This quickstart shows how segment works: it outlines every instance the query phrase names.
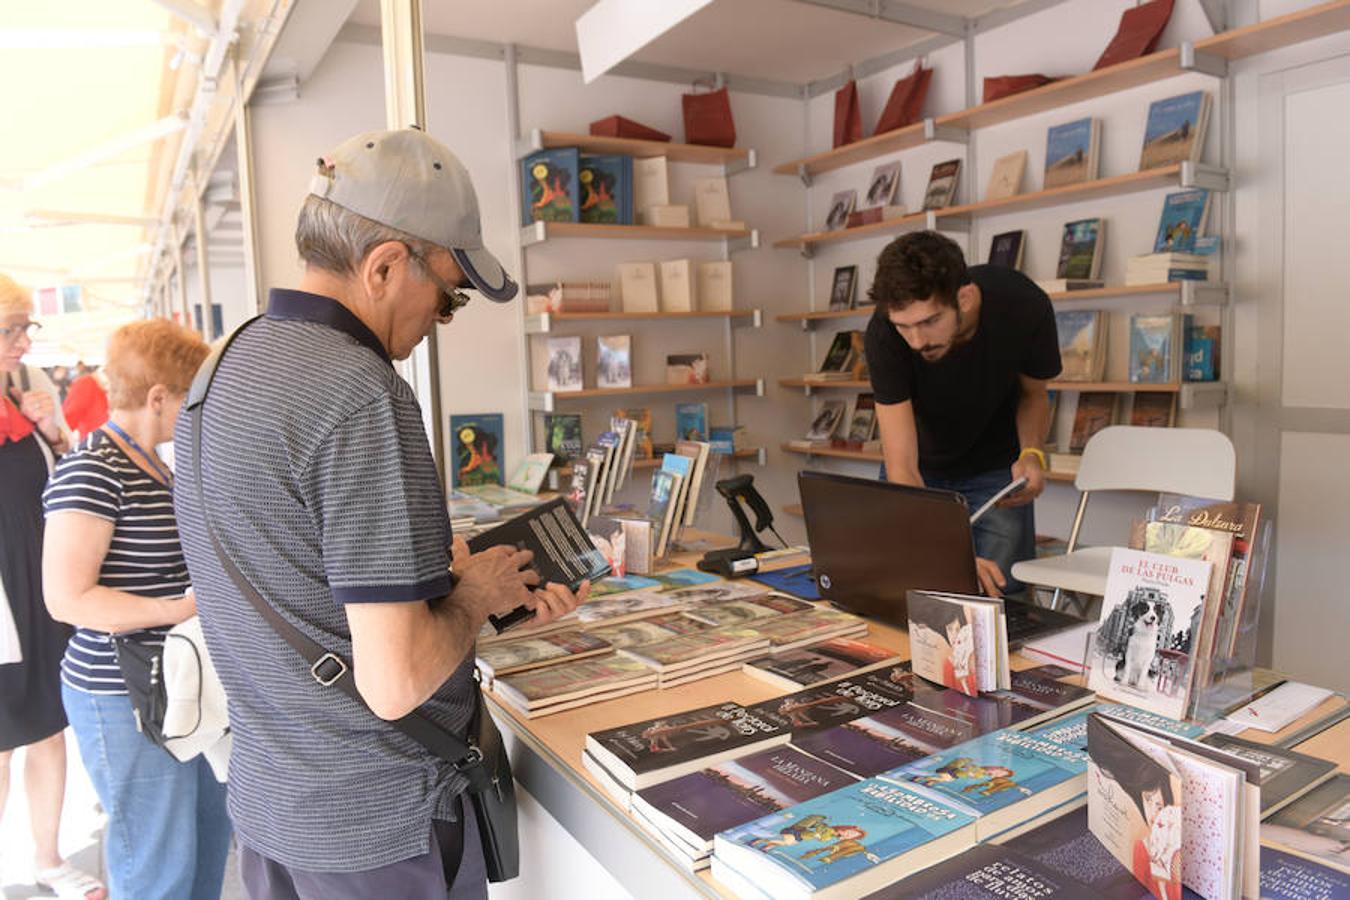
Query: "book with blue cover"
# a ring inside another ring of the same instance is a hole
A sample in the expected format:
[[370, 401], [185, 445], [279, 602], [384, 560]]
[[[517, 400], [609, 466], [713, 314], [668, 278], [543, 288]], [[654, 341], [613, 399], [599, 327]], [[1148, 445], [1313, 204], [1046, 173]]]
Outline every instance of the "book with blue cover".
[[632, 157], [609, 154], [580, 154], [578, 175], [580, 203], [579, 218], [582, 222], [605, 224], [633, 224]]
[[1187, 161], [1198, 161], [1202, 149], [1210, 111], [1210, 93], [1203, 91], [1197, 91], [1155, 101], [1149, 107], [1139, 169], [1143, 171]]
[[943, 715], [910, 702], [869, 716], [862, 717], [826, 730], [793, 738], [793, 745], [858, 777], [872, 777], [968, 740], [976, 735], [974, 726], [967, 721]]
[[1130, 317], [1130, 340], [1129, 379], [1131, 383], [1156, 384], [1178, 381], [1176, 361], [1178, 320], [1174, 315], [1151, 315], [1135, 314]]
[[1165, 199], [1153, 250], [1156, 254], [1162, 252], [1179, 253], [1194, 253], [1196, 241], [1205, 228], [1210, 204], [1210, 191], [1198, 189], [1168, 194]]
[[978, 818], [977, 833], [982, 841], [1058, 806], [1085, 791], [1088, 755], [1083, 749], [1033, 733], [1004, 730], [983, 736], [880, 775], [884, 779], [911, 787]]
[[782, 746], [723, 762], [640, 791], [634, 796], [634, 805], [658, 827], [672, 832], [693, 849], [710, 852], [717, 833], [851, 784], [858, 779], [848, 773], [789, 746]]
[[725, 868], [764, 895], [780, 900], [818, 896], [857, 897], [884, 886], [905, 874], [945, 860], [975, 844], [974, 818], [968, 813], [903, 786], [871, 778], [718, 834], [715, 839], [713, 873], [716, 879]]
[[1260, 868], [1260, 896], [1265, 900], [1328, 900], [1350, 897], [1350, 875], [1329, 866], [1266, 846], [1262, 846]]
[[579, 154], [576, 148], [556, 148], [537, 151], [521, 160], [522, 223], [528, 225], [536, 221], [557, 222], [580, 222], [579, 167]]
[[[1089, 900], [1104, 896], [1095, 892], [1092, 886], [1078, 879], [1072, 867], [1061, 867], [1044, 863], [1004, 846], [980, 844], [952, 859], [909, 877], [867, 900], [1011, 900]], [[1137, 892], [1122, 895], [1129, 900], [1142, 900], [1147, 895]], [[1139, 884], [1130, 879], [1131, 884], [1137, 888]]]
[[1100, 131], [1100, 120], [1089, 117], [1049, 128], [1047, 134], [1044, 185], [1045, 189], [1094, 180], [1097, 176], [1098, 147]]
[[708, 411], [707, 404], [700, 402], [677, 403], [675, 408], [676, 420], [676, 440], [706, 441], [708, 433]]

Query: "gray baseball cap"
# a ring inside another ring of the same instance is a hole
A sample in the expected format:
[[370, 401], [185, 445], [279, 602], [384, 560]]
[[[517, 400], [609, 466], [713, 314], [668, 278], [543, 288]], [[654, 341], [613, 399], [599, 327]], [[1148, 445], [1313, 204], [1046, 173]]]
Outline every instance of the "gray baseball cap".
[[331, 155], [319, 159], [319, 171], [312, 181], [310, 192], [369, 219], [449, 250], [475, 288], [494, 302], [507, 302], [517, 294], [517, 284], [508, 276], [496, 257], [484, 247], [476, 192], [466, 168], [450, 150], [429, 135], [417, 129], [363, 132], [341, 143]]

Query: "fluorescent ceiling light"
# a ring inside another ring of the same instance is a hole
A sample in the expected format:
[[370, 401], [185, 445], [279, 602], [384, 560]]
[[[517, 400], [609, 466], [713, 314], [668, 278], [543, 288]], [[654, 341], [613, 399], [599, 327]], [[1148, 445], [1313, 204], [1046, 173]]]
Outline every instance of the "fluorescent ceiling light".
[[713, 1], [709, 0], [600, 0], [577, 19], [575, 26], [581, 60], [584, 82], [588, 83], [599, 77], [655, 39]]
[[120, 136], [116, 137], [73, 157], [63, 160], [24, 178], [19, 183], [19, 190], [32, 190], [109, 159], [113, 158], [147, 143], [151, 143], [183, 129], [188, 123], [182, 115], [171, 115]]
[[157, 47], [165, 43], [165, 37], [161, 32], [119, 29], [2, 29], [0, 33], [0, 50], [46, 50]]

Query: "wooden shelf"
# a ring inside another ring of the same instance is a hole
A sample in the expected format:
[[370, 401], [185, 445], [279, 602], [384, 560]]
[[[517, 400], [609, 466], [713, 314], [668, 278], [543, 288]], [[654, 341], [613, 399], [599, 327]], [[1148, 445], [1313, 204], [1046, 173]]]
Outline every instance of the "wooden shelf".
[[615, 311], [598, 313], [550, 313], [530, 315], [525, 318], [525, 333], [530, 334], [543, 334], [552, 332], [556, 326], [566, 323], [586, 323], [610, 321], [621, 322], [700, 320], [726, 319], [735, 323], [739, 320], [748, 319], [756, 328], [763, 322], [760, 309], [740, 309], [728, 311], [708, 311], [656, 313], [628, 313]]
[[[663, 456], [656, 456], [651, 458], [635, 458], [632, 462], [632, 470], [640, 470], [657, 469], [663, 464]], [[758, 459], [762, 448], [742, 448], [734, 451], [730, 456], [735, 460]], [[569, 464], [556, 469], [559, 478], [567, 477], [572, 474], [572, 468]]]
[[929, 212], [920, 212], [896, 218], [856, 227], [810, 233], [795, 237], [777, 240], [772, 245], [776, 248], [809, 248], [820, 245], [863, 239], [900, 231], [926, 227], [929, 223], [930, 217]]
[[676, 240], [699, 241], [748, 240], [753, 245], [757, 245], [758, 235], [754, 229], [727, 229], [696, 227], [687, 228], [640, 225], [623, 225], [565, 222], [536, 222], [521, 229], [522, 246], [528, 246], [548, 240], [563, 238], [580, 238], [634, 240]]
[[1168, 294], [1173, 295], [1181, 306], [1212, 305], [1224, 305], [1228, 298], [1228, 286], [1221, 282], [1178, 281], [1160, 283], [1110, 286], [1099, 288], [1062, 292], [1055, 292], [1048, 295], [1053, 302], [1071, 304], [1082, 301], [1106, 300], [1125, 297]]
[[777, 165], [771, 170], [777, 174], [802, 175], [811, 176], [917, 146], [929, 140], [924, 121], [863, 139], [841, 147]]
[[1350, 29], [1350, 0], [1336, 0], [1199, 40], [1189, 47], [1162, 50], [1148, 56], [1076, 76], [879, 135], [838, 148], [774, 166], [774, 173], [813, 175], [905, 150], [930, 140], [959, 139], [961, 133], [1008, 122], [1180, 75], [1192, 70], [1223, 74], [1225, 68], [1207, 64], [1207, 60], [1236, 60]]
[[875, 305], [869, 305], [864, 307], [836, 310], [815, 311], [802, 313], [780, 314], [775, 317], [778, 322], [797, 322], [806, 323], [824, 320], [859, 317], [869, 317], [874, 314]]
[[619, 138], [556, 131], [536, 130], [518, 146], [518, 155], [522, 157], [540, 149], [568, 147], [575, 147], [583, 152], [602, 154], [620, 154], [640, 158], [666, 156], [670, 161], [693, 164], [724, 165], [752, 162], [755, 151], [745, 148], [726, 148], [637, 139]]
[[780, 386], [788, 388], [825, 389], [857, 389], [867, 390], [871, 388], [870, 380], [843, 380], [816, 382], [799, 378], [780, 378], [778, 382]]
[[562, 400], [693, 392], [705, 392], [732, 389], [753, 389], [762, 393], [763, 381], [758, 379], [739, 379], [735, 380], [715, 381], [702, 384], [657, 384], [641, 385], [628, 388], [595, 388], [564, 392], [530, 391], [530, 409], [541, 411], [552, 411], [557, 401]]
[[809, 450], [795, 448], [785, 442], [781, 447], [782, 451], [801, 455], [816, 456], [870, 462], [883, 462], [883, 455], [879, 453], [840, 449], [830, 447], [816, 448]]
[[1157, 383], [1105, 382], [1049, 381], [1047, 385], [1048, 389], [1057, 391], [1112, 392], [1153, 392], [1174, 393], [1181, 392], [1183, 385], [1179, 383]]

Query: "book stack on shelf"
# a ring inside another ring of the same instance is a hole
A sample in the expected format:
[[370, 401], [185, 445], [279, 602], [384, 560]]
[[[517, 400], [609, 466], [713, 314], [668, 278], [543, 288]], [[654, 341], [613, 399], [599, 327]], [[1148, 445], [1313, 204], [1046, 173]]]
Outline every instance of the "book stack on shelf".
[[903, 217], [906, 213], [905, 207], [895, 202], [899, 194], [901, 171], [901, 164], [898, 160], [876, 166], [873, 171], [863, 199], [864, 207], [847, 213], [846, 227], [851, 228]]
[[881, 443], [879, 439], [874, 394], [864, 392], [856, 397], [846, 428], [841, 429], [842, 435], [831, 438], [831, 447], [860, 452], [876, 453], [881, 451]]
[[1168, 194], [1165, 198], [1152, 253], [1133, 257], [1127, 261], [1125, 285], [1152, 284], [1186, 280], [1207, 281], [1213, 280], [1218, 239], [1203, 236], [1208, 221], [1211, 199], [1210, 191], [1200, 189]]
[[1062, 293], [1070, 291], [1100, 288], [1104, 284], [1098, 276], [1104, 251], [1105, 223], [1102, 218], [1092, 218], [1066, 223], [1063, 230], [1056, 279], [1037, 281], [1038, 286], [1047, 293]]
[[527, 315], [570, 313], [595, 314], [610, 312], [611, 308], [612, 284], [608, 281], [559, 281], [550, 283], [531, 285], [526, 288]]

